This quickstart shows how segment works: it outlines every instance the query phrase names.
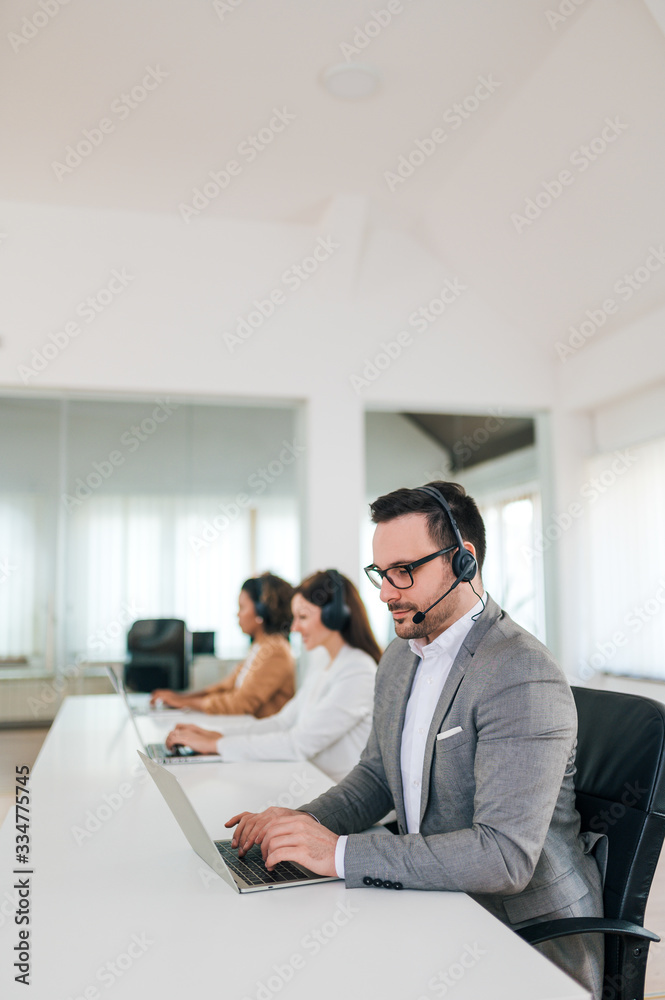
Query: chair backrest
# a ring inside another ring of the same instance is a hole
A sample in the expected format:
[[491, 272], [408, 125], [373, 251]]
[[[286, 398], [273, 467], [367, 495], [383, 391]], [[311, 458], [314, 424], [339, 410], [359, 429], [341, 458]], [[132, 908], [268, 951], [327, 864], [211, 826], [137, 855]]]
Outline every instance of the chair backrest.
[[604, 895], [605, 917], [634, 921], [642, 926], [649, 891], [665, 835], [665, 705], [647, 698], [610, 691], [573, 687], [578, 715], [578, 737], [576, 786], [576, 806], [582, 817], [582, 830], [607, 834], [609, 845]]
[[192, 639], [183, 620], [175, 619], [153, 619], [135, 621], [127, 634], [127, 646], [128, 658], [125, 668], [125, 680], [127, 687], [134, 690], [149, 691], [157, 687], [184, 689], [188, 684], [188, 671], [191, 660]]

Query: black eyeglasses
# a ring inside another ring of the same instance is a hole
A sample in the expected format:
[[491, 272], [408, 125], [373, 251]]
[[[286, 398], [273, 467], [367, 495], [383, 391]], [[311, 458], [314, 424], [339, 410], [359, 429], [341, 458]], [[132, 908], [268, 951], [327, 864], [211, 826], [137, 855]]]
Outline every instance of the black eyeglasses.
[[382, 570], [374, 564], [364, 567], [364, 571], [372, 584], [377, 588], [381, 588], [384, 577], [395, 589], [407, 589], [413, 585], [413, 570], [439, 556], [458, 548], [458, 545], [452, 545], [408, 564], [391, 567], [387, 570]]

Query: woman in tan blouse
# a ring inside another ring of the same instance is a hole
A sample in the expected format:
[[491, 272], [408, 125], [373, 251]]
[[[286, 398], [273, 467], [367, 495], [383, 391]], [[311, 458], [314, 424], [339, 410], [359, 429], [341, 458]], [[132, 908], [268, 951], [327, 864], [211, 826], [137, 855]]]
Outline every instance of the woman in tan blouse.
[[257, 578], [250, 578], [243, 583], [239, 596], [238, 623], [243, 632], [251, 637], [252, 643], [248, 656], [238, 664], [232, 673], [222, 681], [201, 691], [190, 693], [179, 693], [164, 688], [152, 692], [151, 704], [158, 702], [176, 708], [189, 708], [213, 714], [251, 715], [257, 718], [264, 718], [276, 714], [295, 693], [295, 665], [288, 641], [292, 619], [291, 604], [293, 589], [286, 581], [268, 572]]

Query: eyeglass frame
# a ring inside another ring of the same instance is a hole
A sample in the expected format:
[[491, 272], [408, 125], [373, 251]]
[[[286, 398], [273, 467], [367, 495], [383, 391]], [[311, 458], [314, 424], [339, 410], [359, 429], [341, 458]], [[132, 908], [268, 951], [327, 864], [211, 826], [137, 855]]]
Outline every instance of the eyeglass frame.
[[[395, 589], [404, 590], [409, 589], [414, 585], [413, 570], [439, 556], [460, 548], [457, 544], [454, 544], [408, 564], [397, 564], [390, 567], [386, 570], [382, 570], [374, 563], [364, 567], [364, 571], [371, 584], [378, 589], [380, 589], [385, 578], [392, 585]], [[405, 587], [400, 587], [393, 582], [388, 575], [390, 571], [396, 569], [407, 570], [411, 579], [411, 583]], [[381, 583], [377, 584], [370, 575], [370, 571], [374, 571], [380, 575]]]

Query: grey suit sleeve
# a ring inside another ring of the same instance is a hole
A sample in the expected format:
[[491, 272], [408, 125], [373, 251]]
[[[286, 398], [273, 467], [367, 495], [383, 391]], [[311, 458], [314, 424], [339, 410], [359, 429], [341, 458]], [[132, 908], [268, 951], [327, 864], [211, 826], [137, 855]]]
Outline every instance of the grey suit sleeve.
[[330, 830], [339, 834], [353, 833], [368, 829], [393, 808], [393, 798], [386, 780], [379, 746], [373, 724], [367, 744], [357, 765], [341, 782], [311, 802], [298, 808], [311, 814]]
[[576, 734], [576, 716], [572, 694], [561, 672], [546, 656], [535, 660], [532, 652], [511, 656], [509, 664], [498, 659], [487, 664], [486, 680], [475, 710], [477, 741], [472, 781], [474, 785], [472, 821], [450, 830], [450, 817], [441, 817], [449, 831], [388, 837], [369, 834], [349, 836], [345, 856], [345, 871], [347, 887], [361, 886], [365, 876], [402, 882], [405, 888], [456, 890], [486, 894], [511, 894], [520, 892], [528, 885], [542, 850]]

